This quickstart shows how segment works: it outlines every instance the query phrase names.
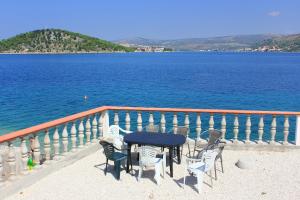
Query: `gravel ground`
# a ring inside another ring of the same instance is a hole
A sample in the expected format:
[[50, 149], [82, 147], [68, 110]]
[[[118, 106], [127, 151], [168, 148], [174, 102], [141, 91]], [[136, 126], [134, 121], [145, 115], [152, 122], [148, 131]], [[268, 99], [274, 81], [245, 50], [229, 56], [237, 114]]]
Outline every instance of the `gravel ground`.
[[[121, 173], [121, 180], [118, 181], [114, 178], [112, 165], [110, 166], [107, 175], [104, 175], [105, 159], [104, 155], [99, 151], [88, 156], [56, 172], [49, 175], [33, 185], [8, 198], [14, 200], [20, 199], [41, 200], [50, 199], [61, 200], [70, 199], [74, 200], [79, 199], [131, 199], [129, 200], [142, 199], [211, 199], [215, 200], [222, 199], [270, 199], [274, 200], [279, 199], [300, 199], [300, 150], [293, 150], [282, 152], [250, 151], [235, 151], [227, 150], [223, 152], [225, 173], [218, 172], [218, 180], [213, 182], [213, 188], [210, 187], [210, 178], [206, 175], [204, 181], [202, 194], [198, 194], [195, 186], [196, 182], [196, 178], [192, 177], [187, 177], [187, 186], [183, 189], [182, 187], [184, 171], [184, 160], [181, 165], [174, 164], [174, 178], [169, 177], [169, 167], [165, 178], [161, 180], [161, 185], [157, 186], [153, 178], [154, 174], [154, 170], [150, 169], [144, 172], [141, 182], [137, 182], [137, 178], [138, 169], [135, 162], [134, 170], [131, 174], [127, 174], [124, 170]], [[240, 169], [234, 165], [239, 158], [248, 159], [253, 161], [253, 169]], [[220, 169], [220, 163], [218, 163], [218, 171]]]

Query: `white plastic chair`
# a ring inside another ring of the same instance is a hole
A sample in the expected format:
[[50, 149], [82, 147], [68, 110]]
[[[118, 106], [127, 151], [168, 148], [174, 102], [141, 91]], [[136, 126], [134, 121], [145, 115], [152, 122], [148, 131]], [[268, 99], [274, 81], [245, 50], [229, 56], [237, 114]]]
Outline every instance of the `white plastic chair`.
[[[210, 172], [211, 183], [211, 187], [213, 185], [212, 178], [212, 170], [214, 166], [215, 159], [218, 153], [219, 152], [217, 152], [213, 150], [206, 150], [208, 151], [204, 151], [201, 158], [189, 158], [189, 156], [186, 160], [186, 172], [191, 174], [195, 174], [197, 178], [197, 185], [198, 193], [201, 193], [202, 191], [202, 185], [203, 181], [204, 173]], [[185, 186], [185, 182], [186, 176], [184, 176], [184, 183], [183, 187]]]
[[[140, 181], [143, 172], [143, 168], [146, 167], [155, 167], [155, 174], [154, 178], [159, 186], [160, 183], [161, 170], [162, 168], [162, 174], [164, 178], [166, 166], [166, 157], [165, 153], [161, 154], [162, 153], [158, 150], [150, 146], [141, 146], [139, 149], [140, 160], [139, 161], [139, 168], [138, 181]], [[162, 158], [156, 156], [158, 154], [162, 155]]]
[[132, 133], [132, 131], [128, 131], [123, 129], [117, 125], [111, 125], [108, 130], [108, 132], [106, 136], [106, 137], [111, 138], [113, 139], [113, 143], [117, 148], [122, 149], [123, 149], [125, 145], [126, 146], [123, 141], [123, 137], [124, 136], [120, 135], [120, 131], [125, 133], [127, 134]]

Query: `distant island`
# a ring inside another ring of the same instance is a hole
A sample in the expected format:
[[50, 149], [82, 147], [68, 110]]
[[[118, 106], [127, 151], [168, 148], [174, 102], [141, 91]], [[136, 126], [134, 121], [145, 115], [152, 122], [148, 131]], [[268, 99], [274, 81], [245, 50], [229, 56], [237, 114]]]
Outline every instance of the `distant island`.
[[135, 38], [125, 39], [113, 41], [116, 43], [130, 47], [139, 47], [137, 46], [145, 47], [158, 46], [172, 49], [176, 51], [248, 51], [262, 51], [295, 52], [300, 52], [300, 34], [288, 35], [262, 34], [256, 35], [248, 35], [226, 36], [221, 37], [199, 38], [176, 39], [170, 40], [157, 40], [142, 38], [141, 37]]
[[135, 38], [112, 41], [108, 41], [101, 39], [65, 30], [57, 29], [42, 29], [20, 34], [11, 38], [0, 40], [0, 53], [15, 54], [38, 53], [91, 53], [114, 52], [158, 52], [181, 51], [260, 51], [264, 52], [268, 51], [283, 52], [300, 52], [300, 34], [288, 35], [260, 34], [261, 35], [245, 35], [229, 36], [205, 38], [192, 38], [184, 39], [162, 40], [157, 40], [142, 38]]
[[131, 52], [135, 51], [135, 48], [127, 47], [104, 40], [89, 36], [64, 30], [56, 29], [43, 29], [20, 34], [14, 37], [0, 41], [0, 53], [87, 53], [110, 52]]

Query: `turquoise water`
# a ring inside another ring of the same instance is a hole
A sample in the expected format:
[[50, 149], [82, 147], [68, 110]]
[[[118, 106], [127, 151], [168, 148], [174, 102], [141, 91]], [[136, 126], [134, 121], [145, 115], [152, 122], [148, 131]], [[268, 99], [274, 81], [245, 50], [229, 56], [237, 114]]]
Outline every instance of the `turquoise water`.
[[[0, 55], [0, 134], [27, 127], [50, 120], [65, 116], [92, 108], [104, 105], [147, 106], [156, 107], [182, 107], [197, 108], [279, 110], [300, 111], [300, 54], [286, 53], [213, 53], [149, 53], [58, 55]], [[232, 119], [228, 116], [228, 132], [232, 132], [230, 126]], [[253, 129], [254, 133], [256, 121], [253, 117]], [[88, 95], [88, 101], [83, 100], [84, 95]], [[290, 126], [294, 126], [294, 121], [292, 117]], [[280, 122], [280, 118], [277, 126], [281, 131]], [[241, 127], [245, 120], [241, 118]], [[207, 126], [204, 121], [203, 130]], [[217, 115], [215, 122], [219, 123]], [[292, 133], [289, 140], [293, 140]], [[191, 121], [195, 120], [192, 115]], [[147, 115], [143, 121], [147, 120]], [[171, 115], [167, 120], [171, 119]]]

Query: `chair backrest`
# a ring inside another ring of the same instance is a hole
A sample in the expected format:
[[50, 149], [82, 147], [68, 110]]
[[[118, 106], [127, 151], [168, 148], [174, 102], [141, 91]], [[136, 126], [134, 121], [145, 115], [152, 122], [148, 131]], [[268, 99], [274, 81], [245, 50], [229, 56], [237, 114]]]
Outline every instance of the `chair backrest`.
[[222, 136], [222, 135], [221, 131], [214, 129], [215, 130], [210, 130], [209, 132], [209, 136], [208, 145], [211, 145], [219, 142]]
[[103, 140], [99, 142], [102, 147], [103, 147], [104, 153], [107, 159], [111, 160], [113, 159], [113, 155], [115, 151], [114, 148], [113, 144], [109, 143], [110, 142], [104, 141]]
[[150, 146], [142, 146], [139, 148], [140, 162], [143, 165], [152, 165], [154, 162], [156, 158], [157, 152], [158, 151], [154, 148]]
[[190, 131], [189, 128], [188, 128], [184, 126], [178, 126], [176, 130], [175, 134], [177, 134], [184, 135], [182, 136], [188, 137]]
[[111, 125], [108, 130], [108, 135], [115, 137], [113, 136], [119, 136], [119, 129], [120, 129], [118, 125]]
[[219, 152], [217, 152], [214, 150], [206, 150], [208, 151], [204, 151], [202, 156], [202, 160], [205, 164], [205, 172], [211, 170], [214, 165], [215, 159], [218, 153]]
[[160, 132], [160, 125], [154, 125], [150, 124], [146, 126], [145, 129], [146, 132], [156, 133]]

